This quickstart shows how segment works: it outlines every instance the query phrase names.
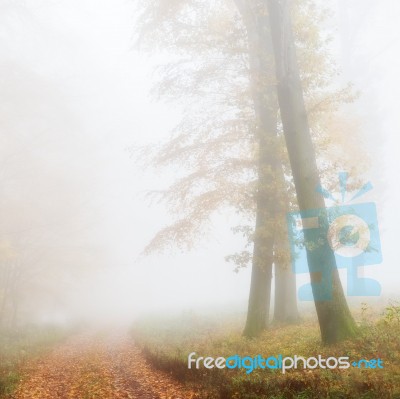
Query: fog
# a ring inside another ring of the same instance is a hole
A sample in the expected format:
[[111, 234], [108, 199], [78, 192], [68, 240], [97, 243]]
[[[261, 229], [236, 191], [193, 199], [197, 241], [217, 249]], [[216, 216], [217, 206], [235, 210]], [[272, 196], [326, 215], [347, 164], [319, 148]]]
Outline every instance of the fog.
[[[183, 107], [155, 99], [150, 93], [155, 81], [154, 67], [168, 60], [168, 52], [152, 56], [135, 47], [135, 31], [138, 15], [136, 2], [124, 0], [38, 0], [14, 1], [0, 0], [0, 35], [0, 248], [3, 264], [18, 269], [14, 299], [8, 304], [10, 315], [14, 307], [18, 321], [71, 322], [78, 321], [132, 323], [137, 317], [154, 312], [175, 312], [210, 309], [242, 313], [246, 310], [250, 279], [250, 269], [235, 273], [232, 264], [225, 262], [225, 256], [244, 246], [244, 240], [230, 232], [235, 217], [230, 210], [215, 215], [210, 233], [190, 252], [168, 251], [164, 254], [143, 255], [144, 249], [155, 233], [171, 221], [164, 205], [148, 199], [147, 191], [161, 189], [174, 181], [174, 171], [144, 169], [134, 150], [142, 146], [166, 140], [182, 115]], [[396, 89], [399, 85], [400, 58], [396, 51], [400, 37], [400, 28], [397, 21], [400, 5], [397, 0], [383, 0], [378, 3], [358, 0], [352, 6], [375, 7], [360, 24], [350, 52], [351, 62], [344, 62], [340, 39], [332, 42], [332, 50], [343, 73], [340, 79], [353, 82], [361, 97], [347, 110], [358, 117], [374, 166], [365, 176], [376, 188], [363, 199], [376, 202], [378, 207], [384, 264], [364, 268], [364, 276], [375, 278], [383, 286], [382, 298], [393, 297], [399, 284], [397, 243], [398, 238], [400, 191], [398, 180], [400, 161], [398, 156], [400, 124]], [[337, 12], [326, 27], [340, 37], [343, 20]]]

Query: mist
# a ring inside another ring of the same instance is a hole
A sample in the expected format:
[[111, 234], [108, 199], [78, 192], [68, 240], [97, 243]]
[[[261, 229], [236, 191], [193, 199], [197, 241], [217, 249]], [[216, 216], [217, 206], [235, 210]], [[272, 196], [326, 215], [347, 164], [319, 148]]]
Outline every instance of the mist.
[[[136, 148], [168, 139], [171, 131], [180, 121], [184, 107], [155, 99], [151, 92], [156, 77], [154, 69], [172, 56], [165, 52], [150, 56], [134, 45], [138, 20], [137, 3], [125, 0], [35, 1], [1, 1], [0, 55], [1, 59], [0, 213], [1, 217], [0, 248], [4, 264], [16, 269], [14, 299], [6, 304], [8, 322], [65, 323], [86, 322], [128, 324], [144, 314], [213, 309], [245, 313], [250, 281], [250, 268], [234, 273], [234, 267], [225, 261], [225, 256], [244, 245], [244, 240], [231, 234], [230, 228], [236, 217], [231, 211], [217, 213], [207, 236], [189, 253], [174, 251], [144, 257], [143, 250], [156, 232], [172, 221], [164, 205], [150, 200], [146, 194], [150, 190], [160, 190], [174, 181], [174, 171], [144, 169], [136, 158]], [[366, 176], [377, 189], [366, 198], [378, 204], [384, 261], [382, 265], [364, 267], [364, 276], [375, 278], [382, 284], [384, 298], [393, 296], [398, 286], [397, 251], [399, 216], [396, 205], [400, 202], [398, 140], [399, 116], [394, 88], [400, 84], [398, 73], [400, 60], [395, 50], [400, 31], [397, 21], [400, 6], [396, 0], [385, 0], [373, 5], [374, 9], [359, 26], [350, 55], [352, 61], [345, 66], [339, 48], [340, 40], [332, 44], [332, 50], [343, 73], [340, 79], [352, 82], [360, 97], [347, 111], [360, 120], [366, 146], [372, 154], [375, 171]], [[340, 18], [337, 12], [326, 27], [340, 35]], [[298, 283], [308, 278], [300, 276]]]
[[0, 0], [0, 399], [126, 398], [159, 399], [372, 398], [400, 398], [400, 308], [398, 259], [400, 114], [398, 110], [400, 3], [395, 0]]

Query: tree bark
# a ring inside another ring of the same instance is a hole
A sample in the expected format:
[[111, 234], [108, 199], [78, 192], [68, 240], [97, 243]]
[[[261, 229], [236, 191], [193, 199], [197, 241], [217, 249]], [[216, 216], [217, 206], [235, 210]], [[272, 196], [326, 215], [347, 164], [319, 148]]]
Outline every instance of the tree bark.
[[275, 261], [275, 291], [274, 314], [274, 323], [282, 324], [281, 323], [289, 324], [298, 322], [300, 318], [297, 305], [296, 291], [296, 280], [295, 275], [290, 265], [278, 264]]
[[[325, 210], [325, 203], [323, 197], [315, 191], [320, 182], [315, 151], [313, 146], [303, 94], [292, 28], [289, 4], [289, 0], [264, 0], [268, 7], [272, 41], [274, 49], [278, 99], [286, 143], [295, 185], [300, 211], [315, 209]], [[334, 254], [331, 249], [324, 251], [323, 257], [319, 251], [314, 251], [307, 247], [307, 256], [315, 302], [323, 343], [328, 344], [353, 336], [356, 331], [356, 326], [350, 312], [346, 301], [336, 265]], [[319, 288], [328, 281], [325, 288], [330, 289], [329, 298], [325, 300], [318, 300]], [[315, 241], [314, 229], [305, 229], [305, 241]]]
[[[297, 305], [297, 299], [296, 276], [292, 268], [290, 260], [290, 245], [289, 245], [287, 228], [283, 227], [283, 231], [280, 231], [275, 237], [274, 254], [275, 286], [274, 317], [274, 323], [295, 323], [299, 321], [300, 317]], [[286, 184], [283, 164], [279, 171], [279, 190], [282, 196], [277, 216], [277, 220], [282, 226], [286, 226], [286, 216], [290, 209], [290, 196], [285, 192]]]
[[277, 113], [278, 109], [275, 86], [268, 81], [273, 67], [272, 45], [268, 28], [268, 19], [267, 15], [252, 7], [247, 1], [237, 0], [236, 3], [247, 29], [249, 50], [250, 75], [256, 122], [257, 124], [256, 131], [258, 143], [258, 186], [256, 204], [256, 219], [251, 280], [247, 318], [244, 333], [246, 337], [254, 337], [260, 334], [269, 324], [270, 310], [272, 269], [274, 258], [273, 252], [274, 240], [275, 203], [276, 191], [273, 184], [277, 173], [278, 161], [274, 149], [277, 133]]

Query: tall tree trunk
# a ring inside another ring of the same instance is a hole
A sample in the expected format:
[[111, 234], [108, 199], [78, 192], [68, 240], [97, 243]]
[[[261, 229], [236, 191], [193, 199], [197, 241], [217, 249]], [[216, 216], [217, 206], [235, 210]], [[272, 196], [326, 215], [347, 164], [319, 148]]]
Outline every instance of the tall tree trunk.
[[275, 202], [276, 191], [273, 184], [276, 174], [278, 164], [276, 156], [275, 147], [277, 132], [277, 114], [278, 108], [275, 88], [273, 83], [269, 82], [272, 68], [273, 51], [268, 26], [268, 19], [265, 13], [251, 7], [247, 1], [237, 0], [237, 5], [247, 29], [249, 49], [250, 75], [257, 128], [258, 150], [258, 180], [256, 220], [251, 281], [247, 318], [244, 333], [246, 337], [253, 337], [258, 335], [268, 326], [270, 313], [271, 285], [273, 260], [275, 208]]
[[275, 291], [274, 314], [274, 323], [294, 323], [298, 322], [300, 318], [297, 305], [296, 291], [296, 280], [295, 275], [290, 265], [280, 264], [275, 261]]
[[[315, 191], [320, 182], [315, 151], [312, 142], [304, 99], [292, 29], [289, 4], [289, 0], [265, 0], [268, 7], [272, 40], [274, 48], [278, 98], [285, 137], [299, 205], [301, 211], [316, 209], [326, 209], [323, 197]], [[356, 326], [350, 312], [344, 295], [333, 252], [330, 248], [326, 250], [322, 257], [320, 251], [314, 251], [307, 247], [307, 256], [315, 302], [323, 343], [328, 344], [353, 336], [356, 331]], [[314, 242], [316, 238], [314, 229], [305, 229], [305, 237], [306, 241]], [[319, 300], [321, 287], [329, 295], [325, 300]]]
[[[287, 228], [283, 227], [275, 237], [274, 254], [275, 286], [274, 315], [274, 323], [294, 323], [298, 322], [300, 318], [297, 305], [296, 276], [292, 268], [290, 258], [290, 245], [289, 245]], [[290, 209], [290, 205], [291, 201], [289, 196], [286, 192], [287, 183], [285, 179], [283, 164], [279, 171], [278, 182], [279, 180], [279, 191], [282, 197], [278, 207], [277, 220], [281, 226], [286, 226], [286, 216]], [[293, 197], [292, 201], [296, 200]]]

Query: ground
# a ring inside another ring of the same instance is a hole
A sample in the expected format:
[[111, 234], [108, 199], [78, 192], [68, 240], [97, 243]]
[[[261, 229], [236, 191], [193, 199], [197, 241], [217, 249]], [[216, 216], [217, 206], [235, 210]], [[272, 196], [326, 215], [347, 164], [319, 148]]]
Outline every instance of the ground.
[[[61, 333], [56, 333], [42, 329], [3, 335], [3, 348], [7, 349], [0, 358], [0, 397], [10, 399], [36, 398], [41, 399], [114, 399], [122, 398], [155, 399], [394, 399], [400, 399], [400, 306], [390, 305], [377, 313], [364, 306], [361, 313], [353, 312], [357, 317], [359, 327], [357, 337], [331, 346], [321, 345], [318, 323], [311, 317], [296, 325], [273, 325], [257, 339], [246, 339], [241, 333], [244, 321], [241, 316], [205, 316], [191, 312], [174, 317], [138, 319], [128, 332], [99, 330], [82, 332], [77, 328]], [[237, 354], [241, 356], [301, 356], [307, 358], [320, 355], [324, 358], [346, 356], [356, 365], [347, 369], [292, 369], [283, 374], [281, 370], [263, 370], [258, 368], [248, 375], [245, 369], [188, 369], [188, 353], [196, 352], [197, 356], [227, 357]], [[382, 359], [384, 368], [355, 367], [360, 359]]]
[[71, 338], [42, 357], [28, 361], [24, 368], [22, 380], [16, 391], [10, 398], [15, 399], [26, 399], [30, 398], [47, 399], [110, 399], [126, 398], [139, 399], [189, 399], [195, 397], [194, 393], [173, 380], [169, 375], [151, 368], [130, 337], [124, 334], [118, 333], [85, 333]]

